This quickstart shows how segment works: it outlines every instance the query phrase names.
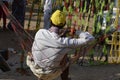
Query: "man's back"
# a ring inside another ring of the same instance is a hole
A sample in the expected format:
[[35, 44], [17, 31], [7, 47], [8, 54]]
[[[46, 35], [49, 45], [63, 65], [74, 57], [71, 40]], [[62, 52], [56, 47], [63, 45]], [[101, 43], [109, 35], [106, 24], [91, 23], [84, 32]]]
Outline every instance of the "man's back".
[[33, 57], [36, 63], [41, 67], [46, 67], [50, 68], [53, 67], [51, 68], [59, 67], [60, 62], [61, 60], [64, 56], [70, 49], [66, 49], [64, 45], [59, 42], [59, 37], [56, 33], [52, 32], [51, 32], [48, 30], [42, 29], [38, 31], [35, 37], [35, 39], [33, 44], [32, 51]]

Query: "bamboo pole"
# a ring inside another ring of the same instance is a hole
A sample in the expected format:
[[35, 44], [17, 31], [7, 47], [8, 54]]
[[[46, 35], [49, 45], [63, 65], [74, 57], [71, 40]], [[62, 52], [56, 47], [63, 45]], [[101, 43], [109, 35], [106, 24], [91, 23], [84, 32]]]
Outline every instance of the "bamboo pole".
[[[117, 31], [113, 33], [111, 46], [110, 55], [111, 59], [111, 63], [120, 63], [120, 61], [117, 60], [120, 60], [119, 58], [120, 58], [118, 55], [119, 55], [119, 50], [118, 46], [120, 46], [120, 45], [116, 44], [118, 43], [117, 37], [118, 39], [118, 32]], [[118, 27], [119, 23], [118, 25], [119, 21], [119, 19], [120, 9], [119, 11], [120, 7], [120, 0], [118, 0], [117, 4], [118, 3], [117, 5], [116, 16], [114, 24], [115, 28], [119, 28]]]

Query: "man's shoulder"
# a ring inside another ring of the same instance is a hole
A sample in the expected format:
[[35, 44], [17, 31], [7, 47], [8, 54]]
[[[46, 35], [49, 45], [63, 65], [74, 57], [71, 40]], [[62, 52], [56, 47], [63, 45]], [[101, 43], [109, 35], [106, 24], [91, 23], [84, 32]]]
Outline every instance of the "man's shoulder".
[[45, 32], [49, 30], [45, 29], [40, 29], [37, 31], [45, 31]]
[[45, 33], [49, 31], [46, 29], [40, 29], [36, 32], [39, 33]]

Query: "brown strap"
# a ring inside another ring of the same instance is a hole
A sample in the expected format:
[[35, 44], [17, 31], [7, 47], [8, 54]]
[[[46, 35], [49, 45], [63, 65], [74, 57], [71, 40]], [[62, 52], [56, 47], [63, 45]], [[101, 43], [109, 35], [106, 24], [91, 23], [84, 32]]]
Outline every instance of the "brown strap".
[[68, 59], [67, 54], [66, 54], [61, 61], [60, 64], [61, 67], [65, 67], [68, 62], [67, 59]]

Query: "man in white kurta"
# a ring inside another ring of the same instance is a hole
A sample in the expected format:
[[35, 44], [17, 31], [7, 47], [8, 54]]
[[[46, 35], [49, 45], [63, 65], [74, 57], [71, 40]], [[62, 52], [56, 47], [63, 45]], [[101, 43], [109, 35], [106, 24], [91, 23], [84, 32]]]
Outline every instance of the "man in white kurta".
[[[75, 48], [87, 45], [90, 42], [94, 40], [94, 38], [90, 33], [86, 32], [82, 32], [79, 34], [79, 38], [60, 37], [59, 34], [59, 30], [64, 27], [64, 26], [66, 22], [66, 18], [65, 14], [61, 11], [60, 10], [56, 10], [52, 15], [50, 19], [51, 21], [51, 26], [48, 30], [46, 29], [41, 29], [36, 33], [32, 48], [32, 56], [27, 56], [27, 64], [30, 68], [33, 73], [41, 80], [52, 80], [58, 77], [64, 70], [68, 65], [70, 63], [69, 60], [65, 59], [65, 61], [63, 60], [65, 56]], [[63, 61], [62, 63], [60, 62]]]

